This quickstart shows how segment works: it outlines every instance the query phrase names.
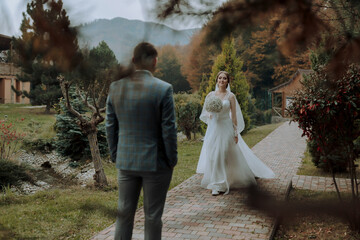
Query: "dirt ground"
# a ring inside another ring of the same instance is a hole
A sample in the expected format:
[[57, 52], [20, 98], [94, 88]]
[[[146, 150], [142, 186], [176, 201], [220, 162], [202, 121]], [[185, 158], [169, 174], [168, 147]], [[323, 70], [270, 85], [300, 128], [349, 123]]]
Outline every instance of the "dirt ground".
[[[287, 217], [282, 220], [274, 238], [275, 240], [296, 239], [310, 239], [333, 240], [360, 240], [360, 234], [350, 230], [347, 222], [339, 218], [326, 215], [315, 214], [307, 215], [300, 213], [296, 213], [293, 218]], [[308, 200], [319, 201], [326, 199], [333, 199], [334, 201], [338, 201], [334, 193], [331, 195], [328, 193], [315, 192], [299, 190], [292, 190], [289, 201], [304, 200], [304, 201]]]

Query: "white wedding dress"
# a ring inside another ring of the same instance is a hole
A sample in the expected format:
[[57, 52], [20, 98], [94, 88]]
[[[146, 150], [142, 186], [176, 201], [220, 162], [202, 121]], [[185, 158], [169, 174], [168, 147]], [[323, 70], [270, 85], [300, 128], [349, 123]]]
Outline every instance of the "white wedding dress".
[[[238, 136], [238, 144], [235, 143], [234, 136], [234, 130], [231, 118], [230, 103], [230, 97], [234, 94], [227, 90], [226, 96], [222, 99], [223, 107], [220, 113], [210, 113], [205, 110], [205, 103], [200, 118], [203, 121], [208, 124], [196, 172], [204, 174], [201, 184], [202, 188], [228, 193], [230, 188], [235, 188], [247, 186], [251, 184], [256, 184], [255, 177], [264, 178], [274, 178], [275, 176], [272, 170], [268, 167], [258, 158], [255, 155], [243, 140], [239, 133]], [[240, 107], [235, 97], [236, 106], [237, 124], [237, 131], [240, 133], [244, 128], [244, 122]], [[215, 92], [209, 92], [207, 98], [215, 94]]]

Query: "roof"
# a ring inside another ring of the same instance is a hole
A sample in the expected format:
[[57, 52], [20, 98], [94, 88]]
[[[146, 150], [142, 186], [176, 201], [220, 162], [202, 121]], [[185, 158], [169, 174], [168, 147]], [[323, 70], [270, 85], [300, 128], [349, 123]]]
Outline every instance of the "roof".
[[7, 50], [11, 48], [11, 42], [12, 38], [9, 36], [4, 35], [0, 34], [0, 51], [5, 50]]
[[272, 92], [283, 87], [288, 85], [294, 81], [294, 80], [297, 76], [297, 75], [301, 74], [302, 75], [307, 75], [314, 72], [313, 70], [309, 69], [298, 69], [295, 73], [291, 78], [290, 80], [281, 84], [280, 84], [277, 86], [268, 90], [270, 92]]

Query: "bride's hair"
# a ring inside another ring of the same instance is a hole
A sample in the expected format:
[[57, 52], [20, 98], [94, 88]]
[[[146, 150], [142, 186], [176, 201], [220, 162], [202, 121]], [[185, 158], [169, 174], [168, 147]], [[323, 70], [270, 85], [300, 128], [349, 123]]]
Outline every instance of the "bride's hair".
[[216, 77], [216, 83], [217, 83], [219, 75], [221, 74], [225, 74], [227, 78], [228, 82], [229, 85], [230, 83], [230, 76], [228, 72], [224, 71], [219, 71]]

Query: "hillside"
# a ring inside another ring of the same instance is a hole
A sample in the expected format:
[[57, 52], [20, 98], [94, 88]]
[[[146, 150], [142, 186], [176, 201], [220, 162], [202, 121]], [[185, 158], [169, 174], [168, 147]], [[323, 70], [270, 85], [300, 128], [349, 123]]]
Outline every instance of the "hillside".
[[90, 23], [79, 26], [80, 35], [79, 40], [80, 47], [87, 45], [91, 48], [97, 45], [100, 41], [104, 40], [114, 52], [117, 58], [120, 62], [127, 63], [132, 55], [132, 50], [139, 42], [144, 41], [150, 42], [156, 46], [167, 45], [165, 44], [178, 45], [185, 45], [189, 43], [192, 35], [199, 29], [177, 30], [173, 29], [164, 25], [150, 22], [145, 22], [138, 20], [130, 20], [118, 17], [110, 20], [104, 19], [96, 20]]

